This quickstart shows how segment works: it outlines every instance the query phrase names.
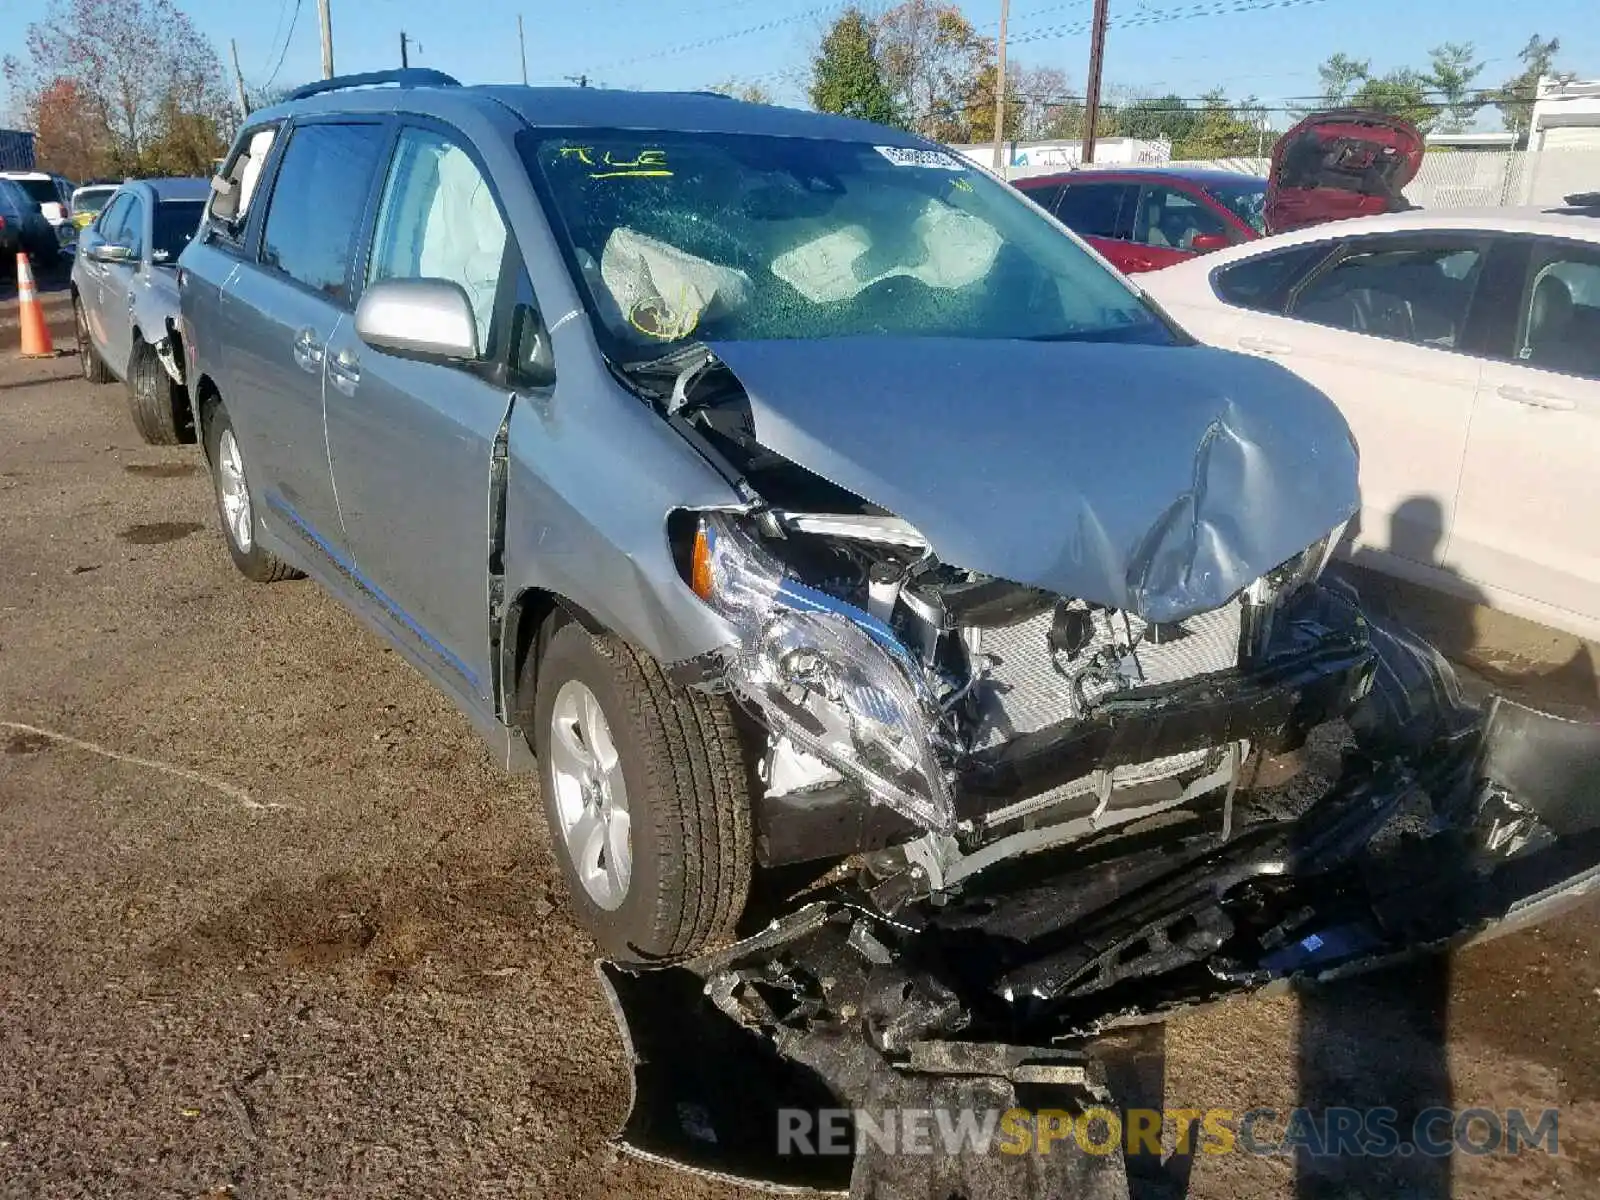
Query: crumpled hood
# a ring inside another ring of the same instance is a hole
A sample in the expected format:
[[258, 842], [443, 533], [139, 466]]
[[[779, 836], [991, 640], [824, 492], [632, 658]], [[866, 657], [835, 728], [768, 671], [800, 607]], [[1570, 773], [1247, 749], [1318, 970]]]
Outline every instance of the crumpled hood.
[[1176, 621], [1219, 606], [1249, 583], [1323, 537], [1357, 510], [1357, 452], [1344, 419], [1325, 396], [1273, 363], [1210, 348], [921, 338], [716, 343], [711, 347], [747, 390], [757, 439], [771, 450], [915, 525], [945, 563], [1136, 613], [1150, 621]]

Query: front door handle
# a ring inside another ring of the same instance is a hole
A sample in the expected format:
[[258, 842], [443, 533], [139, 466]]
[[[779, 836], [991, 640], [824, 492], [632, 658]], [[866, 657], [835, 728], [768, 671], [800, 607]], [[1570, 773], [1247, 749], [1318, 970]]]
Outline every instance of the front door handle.
[[1576, 406], [1574, 401], [1567, 397], [1513, 385], [1502, 385], [1497, 388], [1497, 394], [1504, 399], [1532, 408], [1554, 411], [1572, 411]]
[[1268, 338], [1249, 336], [1243, 336], [1238, 339], [1238, 344], [1240, 348], [1247, 351], [1272, 355], [1287, 355], [1292, 353], [1292, 346], [1284, 342]]
[[313, 329], [307, 327], [302, 329], [296, 334], [293, 344], [294, 361], [304, 370], [314, 372], [320, 369], [324, 358], [324, 346]]
[[327, 370], [328, 376], [338, 390], [347, 396], [353, 396], [360, 381], [359, 359], [355, 353], [348, 349], [343, 349], [328, 359]]

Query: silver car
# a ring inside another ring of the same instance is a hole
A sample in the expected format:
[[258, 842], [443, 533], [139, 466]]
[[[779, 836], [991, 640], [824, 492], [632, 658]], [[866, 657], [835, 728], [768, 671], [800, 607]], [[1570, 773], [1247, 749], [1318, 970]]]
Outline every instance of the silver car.
[[[1350, 595], [1318, 577], [1357, 501], [1355, 445], [1329, 400], [1272, 363], [1198, 346], [1046, 213], [979, 169], [916, 136], [851, 120], [701, 95], [465, 86], [413, 70], [318, 83], [251, 119], [216, 182], [204, 226], [181, 258], [182, 341], [227, 547], [253, 581], [310, 573], [455, 702], [510, 770], [533, 771], [577, 917], [614, 959], [681, 959], [736, 935], [754, 870], [784, 864], [853, 862], [863, 883], [850, 902], [885, 961], [938, 905], [993, 885], [965, 937], [997, 920], [1064, 922], [1085, 869], [1056, 867], [1043, 909], [992, 882], [1084, 843], [1107, 866], [1111, 832], [1162, 815], [1169, 829], [1216, 811], [1227, 841], [1235, 802], [1317, 723], [1349, 713], [1372, 764], [1430, 752], [1468, 727], [1437, 658], [1407, 638], [1374, 638]], [[1219, 879], [1191, 873], [1183, 906], [1103, 972], [1121, 982], [1238, 951], [1226, 935], [1234, 884], [1311, 858]], [[1412, 793], [1388, 775], [1326, 796], [1342, 837], [1317, 841], [1319, 870], [1360, 850], [1349, 834]], [[1294, 930], [1317, 905], [1289, 884], [1251, 891], [1265, 925]], [[1263, 980], [1279, 969], [1244, 956], [1228, 978]], [[1176, 855], [1138, 867], [1148, 874], [1202, 861]], [[1101, 901], [1132, 879], [1098, 873]], [[1360, 943], [1373, 956], [1393, 949], [1394, 932]]]
[[209, 192], [206, 180], [185, 178], [133, 180], [123, 184], [79, 237], [71, 278], [77, 344], [84, 377], [95, 384], [120, 379], [128, 388], [130, 413], [141, 437], [151, 444], [170, 444], [193, 440], [194, 427], [183, 372], [183, 357], [177, 332], [178, 313], [177, 258], [197, 230]]

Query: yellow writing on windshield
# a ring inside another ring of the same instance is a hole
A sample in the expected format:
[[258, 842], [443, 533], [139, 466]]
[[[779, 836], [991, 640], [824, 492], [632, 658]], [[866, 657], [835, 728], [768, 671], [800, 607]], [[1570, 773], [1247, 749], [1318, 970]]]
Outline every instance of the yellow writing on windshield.
[[602, 163], [608, 170], [592, 172], [591, 178], [599, 179], [625, 177], [670, 177], [673, 173], [667, 166], [666, 151], [659, 149], [641, 150], [632, 160], [615, 157], [611, 151], [603, 152]]

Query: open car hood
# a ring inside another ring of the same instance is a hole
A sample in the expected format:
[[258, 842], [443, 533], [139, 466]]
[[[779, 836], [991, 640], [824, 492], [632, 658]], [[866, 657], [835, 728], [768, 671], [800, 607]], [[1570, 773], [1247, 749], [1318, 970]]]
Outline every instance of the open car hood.
[[1310, 114], [1282, 136], [1273, 147], [1265, 213], [1267, 233], [1277, 233], [1332, 220], [1397, 211], [1409, 207], [1402, 192], [1421, 168], [1425, 139], [1411, 123], [1385, 114], [1352, 110], [1339, 110]]
[[1352, 515], [1358, 503], [1356, 450], [1345, 422], [1327, 397], [1274, 364], [1206, 347], [879, 337], [852, 339], [718, 343], [711, 347], [745, 388], [757, 440], [768, 449], [914, 525], [943, 562], [1165, 622], [1217, 608], [1251, 582], [1317, 542]]

